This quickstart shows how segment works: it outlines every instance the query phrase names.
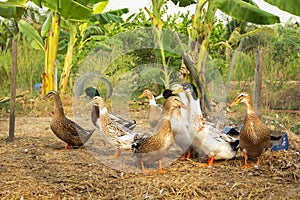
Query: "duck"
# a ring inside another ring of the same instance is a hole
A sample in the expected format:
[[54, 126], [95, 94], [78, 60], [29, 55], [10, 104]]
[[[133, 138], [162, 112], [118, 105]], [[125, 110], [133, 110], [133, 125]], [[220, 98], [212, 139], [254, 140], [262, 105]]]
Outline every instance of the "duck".
[[[123, 126], [131, 130], [133, 130], [136, 126], [136, 122], [135, 120], [131, 121], [125, 119], [121, 117], [115, 115], [111, 113], [108, 113], [109, 116], [112, 121], [114, 121], [122, 126]], [[92, 107], [91, 116], [92, 124], [98, 128], [96, 123], [100, 115], [100, 111], [98, 106], [94, 105]], [[98, 90], [94, 86], [90, 86], [85, 89], [85, 95], [92, 99], [96, 96], [100, 96], [100, 94]]]
[[172, 96], [165, 101], [163, 107], [163, 112], [162, 117], [159, 123], [153, 131], [152, 133], [148, 133], [143, 135], [136, 139], [136, 140], [132, 145], [133, 152], [136, 157], [140, 162], [142, 171], [145, 174], [149, 174], [153, 173], [153, 170], [146, 169], [144, 164], [150, 164], [154, 162], [158, 161], [158, 173], [161, 174], [166, 172], [162, 168], [162, 162], [161, 160], [168, 151], [170, 147], [173, 142], [173, 135], [171, 127], [171, 114], [174, 109], [182, 107], [186, 109], [187, 107], [182, 103], [178, 97]]
[[260, 164], [261, 159], [260, 158], [263, 153], [270, 145], [271, 132], [269, 128], [261, 122], [261, 121], [254, 111], [252, 98], [250, 94], [246, 92], [243, 92], [238, 95], [230, 105], [229, 108], [231, 108], [236, 105], [242, 103], [246, 104], [246, 115], [244, 120], [244, 124], [240, 132], [240, 149], [244, 156], [244, 163], [243, 168], [252, 168], [248, 163], [248, 157], [257, 157], [257, 161], [256, 166]]
[[70, 147], [77, 148], [78, 148], [84, 145], [89, 139], [92, 135], [94, 133], [95, 129], [89, 130], [87, 130], [83, 128], [73, 121], [67, 118], [64, 113], [63, 105], [58, 92], [56, 91], [50, 91], [48, 94], [43, 97], [43, 99], [53, 98], [54, 100], [54, 114], [52, 120], [50, 124], [51, 129], [56, 136], [60, 139], [66, 143], [66, 145], [65, 149], [70, 149]]
[[[171, 126], [174, 137], [174, 140], [177, 145], [181, 148], [184, 153], [180, 158], [180, 160], [190, 159], [193, 151], [192, 150], [191, 145], [193, 140], [188, 132], [188, 130], [189, 124], [187, 119], [188, 117], [188, 113], [191, 110], [187, 110], [182, 108], [177, 108], [172, 111], [171, 120]], [[178, 91], [182, 86], [179, 84], [175, 84], [173, 85], [172, 85], [171, 89], [165, 89], [163, 92], [162, 96], [166, 99], [167, 99], [171, 96], [178, 96], [183, 103], [183, 104], [188, 105], [189, 105], [189, 101], [186, 95], [182, 92], [177, 93], [173, 91]]]
[[142, 93], [138, 98], [140, 98], [147, 97], [149, 101], [148, 121], [150, 125], [152, 128], [156, 127], [160, 120], [162, 116], [162, 107], [161, 107], [158, 105], [157, 104], [154, 95], [152, 91], [148, 89], [144, 89]]
[[188, 82], [186, 82], [181, 85], [181, 87], [174, 91], [173, 94], [177, 94], [184, 93], [188, 99], [189, 104], [188, 115], [186, 120], [189, 124], [188, 128], [188, 132], [189, 136], [192, 140], [191, 148], [198, 153], [199, 157], [206, 156], [208, 157], [208, 163], [199, 163], [198, 165], [203, 167], [206, 166], [212, 166], [215, 160], [226, 160], [231, 159], [235, 157], [239, 148], [239, 140], [235, 138], [228, 135], [222, 133], [222, 131], [217, 128], [211, 123], [206, 121], [203, 116], [200, 106], [200, 102], [196, 91], [196, 87], [192, 84]]
[[117, 158], [120, 156], [121, 150], [130, 150], [136, 134], [129, 129], [114, 120], [112, 120], [108, 112], [105, 102], [103, 98], [99, 96], [95, 96], [92, 100], [92, 101], [94, 105], [92, 106], [98, 107], [99, 111], [99, 115], [96, 122], [95, 121], [96, 125], [100, 131], [100, 132], [106, 141], [107, 141], [111, 144], [116, 146], [117, 148], [114, 155], [113, 154], [112, 158]]

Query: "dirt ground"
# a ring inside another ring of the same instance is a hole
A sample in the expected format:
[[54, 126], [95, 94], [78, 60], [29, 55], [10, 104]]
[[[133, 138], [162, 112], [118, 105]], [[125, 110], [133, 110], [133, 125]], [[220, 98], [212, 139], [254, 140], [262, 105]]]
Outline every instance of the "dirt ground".
[[[52, 132], [49, 126], [52, 116], [44, 117], [38, 116], [24, 117], [16, 116], [15, 142], [7, 142], [9, 120], [7, 116], [0, 117], [0, 180], [0, 199], [7, 199], [300, 199], [300, 152], [299, 145], [300, 137], [289, 131], [290, 149], [286, 151], [272, 152], [268, 151], [263, 155], [262, 162], [259, 168], [243, 169], [243, 158], [239, 156], [235, 159], [224, 161], [218, 161], [210, 168], [202, 168], [197, 165], [200, 161], [205, 162], [205, 158], [196, 158], [189, 161], [178, 160], [178, 154], [176, 147], [172, 147], [172, 153], [164, 160], [166, 173], [162, 174], [145, 175], [141, 173], [140, 167], [135, 161], [131, 152], [122, 152], [121, 157], [116, 160], [109, 157], [115, 150], [106, 143], [99, 139], [99, 134], [95, 133], [85, 147], [78, 149], [63, 150], [65, 145]], [[137, 119], [138, 125], [137, 130], [143, 130], [144, 116]], [[155, 169], [158, 165], [154, 163], [151, 167]], [[92, 127], [91, 122], [88, 126]]]

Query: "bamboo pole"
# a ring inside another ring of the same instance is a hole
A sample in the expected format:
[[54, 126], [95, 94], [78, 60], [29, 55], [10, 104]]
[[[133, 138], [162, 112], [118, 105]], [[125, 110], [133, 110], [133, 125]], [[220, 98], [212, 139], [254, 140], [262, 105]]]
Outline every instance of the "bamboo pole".
[[12, 141], [14, 140], [15, 124], [15, 112], [16, 94], [16, 82], [17, 64], [17, 43], [16, 39], [13, 39], [12, 42], [12, 61], [11, 80], [11, 88], [10, 86], [11, 91], [10, 108], [10, 112], [9, 131], [9, 136], [7, 139], [8, 141]]

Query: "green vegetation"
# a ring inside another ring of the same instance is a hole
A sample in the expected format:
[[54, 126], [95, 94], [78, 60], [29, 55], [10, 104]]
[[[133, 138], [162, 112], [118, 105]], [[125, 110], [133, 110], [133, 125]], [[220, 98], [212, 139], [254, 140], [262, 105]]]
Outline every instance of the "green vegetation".
[[[217, 69], [226, 85], [231, 81], [236, 82], [237, 86], [228, 91], [229, 99], [237, 94], [239, 90], [247, 89], [252, 93], [255, 70], [257, 50], [262, 49], [264, 58], [263, 88], [267, 96], [263, 105], [273, 109], [299, 109], [299, 104], [291, 102], [282, 102], [281, 98], [292, 95], [285, 92], [293, 90], [294, 85], [289, 82], [300, 80], [300, 71], [299, 24], [289, 22], [284, 25], [278, 24], [266, 27], [248, 23], [244, 20], [257, 13], [264, 17], [265, 21], [253, 21], [261, 24], [265, 24], [277, 22], [277, 18], [258, 9], [254, 3], [249, 16], [243, 16], [241, 11], [230, 10], [226, 6], [226, 2], [237, 3], [236, 0], [221, 1], [217, 0], [207, 1], [212, 5], [206, 10], [202, 8], [204, 1], [179, 1], [182, 6], [197, 2], [197, 8], [196, 13], [179, 13], [166, 16], [167, 7], [165, 1], [152, 1], [160, 4], [155, 10], [151, 10], [150, 14], [152, 21], [143, 10], [123, 20], [122, 15], [129, 11], [125, 9], [103, 13], [101, 8], [97, 14], [87, 12], [83, 21], [77, 22], [69, 20], [80, 16], [61, 17], [59, 32], [58, 53], [56, 61], [58, 69], [58, 82], [62, 83], [62, 77], [67, 77], [68, 81], [58, 87], [68, 93], [72, 93], [75, 82], [83, 69], [87, 71], [96, 65], [103, 66], [95, 70], [116, 85], [120, 78], [124, 78], [124, 74], [134, 71], [142, 76], [135, 80], [142, 87], [136, 89], [138, 94], [143, 88], [146, 80], [154, 76], [163, 77], [148, 86], [159, 94], [164, 85], [168, 85], [171, 79], [178, 81], [177, 74], [181, 65], [181, 54], [186, 52], [195, 53], [195, 41], [209, 52], [208, 57], [201, 55], [196, 56], [195, 67], [199, 78], [201, 71], [198, 65], [205, 60], [209, 73], [212, 68]], [[42, 44], [47, 41], [52, 12], [41, 13], [32, 8], [24, 7], [24, 1], [20, 1], [15, 13], [6, 17], [1, 23], [0, 29], [1, 43], [0, 81], [1, 97], [9, 95], [11, 56], [10, 38], [15, 37], [18, 41], [18, 72], [17, 83], [19, 92], [29, 90], [29, 95], [35, 95], [33, 88], [34, 84], [42, 82], [41, 76], [45, 66], [45, 52], [33, 48], [44, 48], [33, 37], [41, 37]], [[236, 18], [225, 23], [216, 19], [215, 12], [217, 8]], [[157, 28], [156, 41], [152, 35], [142, 35], [137, 29], [151, 28], [152, 26]], [[217, 75], [213, 74], [203, 82], [206, 86], [220, 84], [215, 81]], [[183, 48], [172, 34], [167, 35], [168, 31], [178, 32], [187, 38], [181, 37]], [[86, 59], [92, 52], [102, 51], [104, 56], [92, 58], [87, 64]], [[25, 34], [24, 28], [30, 27], [40, 36]], [[147, 69], [150, 64], [162, 70], [158, 73]], [[241, 4], [241, 10], [248, 9], [249, 5]], [[208, 98], [214, 98], [215, 93], [208, 93]], [[130, 51], [131, 47], [147, 47]], [[18, 12], [19, 8], [27, 12]], [[22, 32], [20, 34], [18, 26]], [[129, 38], [127, 33], [131, 33]]]

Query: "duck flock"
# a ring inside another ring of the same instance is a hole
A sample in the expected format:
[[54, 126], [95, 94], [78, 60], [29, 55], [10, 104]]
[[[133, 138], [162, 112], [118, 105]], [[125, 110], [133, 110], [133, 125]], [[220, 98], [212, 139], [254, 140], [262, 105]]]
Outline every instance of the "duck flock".
[[239, 149], [244, 154], [244, 163], [243, 168], [249, 168], [254, 165], [248, 165], [248, 157], [257, 157], [256, 165], [260, 165], [260, 157], [266, 149], [270, 147], [270, 142], [271, 132], [266, 125], [262, 123], [254, 111], [251, 96], [245, 92], [240, 93], [229, 107], [232, 107], [240, 103], [244, 103], [247, 107], [247, 111], [243, 127], [241, 130], [238, 138], [232, 137], [227, 134], [222, 133], [222, 130], [217, 128], [213, 123], [209, 122], [204, 118], [200, 107], [200, 103], [195, 86], [191, 82], [186, 82], [182, 84], [174, 84], [171, 88], [164, 91], [163, 96], [165, 100], [163, 106], [158, 105], [154, 96], [151, 90], [145, 89], [139, 97], [140, 98], [146, 97], [149, 101], [148, 116], [148, 121], [151, 128], [151, 132], [139, 133], [135, 132], [136, 121], [129, 121], [113, 114], [108, 111], [105, 101], [96, 89], [92, 87], [86, 88], [85, 93], [90, 97], [92, 102], [91, 115], [91, 120], [95, 127], [93, 130], [86, 130], [65, 116], [62, 103], [57, 91], [50, 91], [44, 98], [53, 98], [55, 107], [53, 119], [50, 124], [51, 129], [57, 137], [66, 143], [66, 149], [71, 148], [79, 148], [85, 144], [97, 128], [102, 138], [102, 139], [117, 147], [115, 153], [111, 158], [118, 158], [122, 151], [132, 151], [135, 157], [139, 161], [143, 174], [153, 173], [154, 171], [146, 168], [148, 164], [158, 161], [158, 173], [164, 173], [162, 166], [162, 159], [166, 154], [174, 142], [185, 152], [181, 159], [190, 159], [191, 155], [207, 156], [208, 160], [207, 163], [198, 163], [200, 167], [213, 165], [214, 160], [226, 160], [235, 158]]

